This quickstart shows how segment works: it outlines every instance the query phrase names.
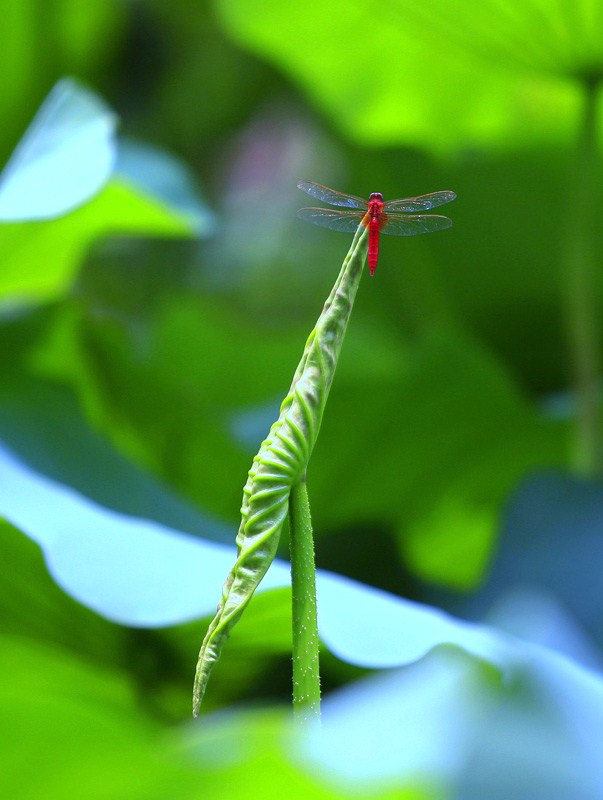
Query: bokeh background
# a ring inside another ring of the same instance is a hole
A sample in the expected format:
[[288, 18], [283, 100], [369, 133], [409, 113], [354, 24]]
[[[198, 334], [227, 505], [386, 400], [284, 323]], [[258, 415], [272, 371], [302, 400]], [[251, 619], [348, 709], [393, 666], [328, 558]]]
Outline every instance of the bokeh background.
[[[459, 196], [445, 211], [455, 225], [445, 232], [416, 238], [383, 237], [379, 267], [374, 278], [364, 275], [308, 477], [319, 567], [555, 649], [597, 675], [603, 636], [599, 318], [603, 299], [598, 99], [603, 62], [603, 7], [594, 0], [431, 0], [427, 5], [390, 0], [374, 6], [354, 0], [4, 0], [0, 62], [0, 163], [6, 162], [53, 86], [67, 76], [86, 87], [120, 119], [116, 139], [111, 132], [102, 140], [112, 153], [106, 176], [73, 210], [28, 216], [28, 203], [38, 196], [35, 173], [31, 183], [0, 181], [5, 207], [20, 191], [21, 219], [6, 215], [0, 228], [0, 437], [7, 452], [37, 475], [104, 508], [163, 524], [208, 542], [233, 544], [246, 470], [275, 416], [350, 241], [343, 235], [306, 225], [294, 216], [308, 199], [295, 188], [300, 178], [364, 196], [380, 190], [388, 200], [452, 188]], [[181, 619], [182, 625], [122, 625], [105, 610], [112, 587], [102, 587], [112, 567], [74, 550], [70, 566], [101, 584], [96, 604], [69, 588], [54, 560], [66, 506], [32, 489], [18, 499], [7, 476], [1, 510], [4, 578], [0, 592], [8, 797], [348, 797], [347, 790], [289, 763], [279, 742], [290, 689], [286, 587], [257, 596], [217, 668], [207, 695], [208, 712], [222, 712], [200, 728], [189, 723], [190, 687], [204, 620]], [[383, 787], [373, 773], [366, 797], [537, 797], [534, 786], [554, 774], [559, 742], [546, 747], [546, 726], [534, 723], [516, 688], [512, 735], [520, 742], [545, 732], [532, 786], [513, 785], [490, 753], [476, 774], [491, 776], [481, 787], [443, 766], [450, 743], [424, 735], [437, 755], [399, 768]], [[325, 650], [322, 672], [326, 695], [367, 672], [362, 664]], [[425, 669], [463, 675], [469, 697], [482, 695], [490, 670], [443, 658]], [[584, 786], [573, 773], [557, 797], [596, 798], [601, 775], [583, 772]], [[95, 164], [94, 149], [69, 166], [73, 183]], [[223, 573], [201, 588], [218, 599]], [[69, 179], [39, 191], [59, 199]]]

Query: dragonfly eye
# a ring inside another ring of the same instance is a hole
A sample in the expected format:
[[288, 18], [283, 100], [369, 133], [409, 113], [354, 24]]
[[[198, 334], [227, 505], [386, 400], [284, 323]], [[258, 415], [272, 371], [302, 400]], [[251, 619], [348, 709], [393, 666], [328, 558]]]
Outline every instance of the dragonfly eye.
[[383, 197], [382, 193], [378, 192], [373, 192], [375, 193], [371, 193], [369, 197], [369, 201], [377, 200], [381, 202], [383, 201]]

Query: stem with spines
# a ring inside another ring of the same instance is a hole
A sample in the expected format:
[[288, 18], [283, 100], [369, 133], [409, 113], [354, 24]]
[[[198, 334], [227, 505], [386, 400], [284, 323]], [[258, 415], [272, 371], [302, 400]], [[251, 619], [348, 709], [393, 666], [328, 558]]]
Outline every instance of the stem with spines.
[[289, 503], [290, 545], [292, 584], [292, 615], [293, 637], [292, 657], [293, 673], [293, 708], [296, 718], [302, 722], [318, 717], [320, 713], [319, 640], [318, 633], [316, 587], [316, 575], [313, 537], [309, 501], [305, 477], [292, 487]]

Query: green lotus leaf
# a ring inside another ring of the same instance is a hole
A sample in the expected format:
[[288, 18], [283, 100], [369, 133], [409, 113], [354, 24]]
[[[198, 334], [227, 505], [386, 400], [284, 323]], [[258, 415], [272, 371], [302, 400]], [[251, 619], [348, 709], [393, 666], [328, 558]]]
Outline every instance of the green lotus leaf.
[[573, 129], [580, 103], [580, 81], [601, 74], [603, 66], [603, 12], [596, 0], [576, 4], [570, 0], [556, 0], [550, 3], [488, 0], [477, 5], [469, 0], [433, 0], [429, 3], [384, 2], [375, 7], [356, 0], [334, 0], [328, 3], [308, 0], [277, 4], [247, 0], [223, 0], [216, 4], [227, 31], [242, 45], [280, 68], [299, 84], [314, 103], [349, 136], [365, 144], [414, 144], [445, 151], [468, 145], [506, 145], [536, 138], [559, 140]]

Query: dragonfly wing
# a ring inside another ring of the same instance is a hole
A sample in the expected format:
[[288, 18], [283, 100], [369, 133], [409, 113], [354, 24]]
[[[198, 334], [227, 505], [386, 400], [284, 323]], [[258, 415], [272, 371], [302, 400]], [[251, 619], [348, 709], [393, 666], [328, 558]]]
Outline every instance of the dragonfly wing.
[[452, 222], [447, 216], [431, 215], [402, 216], [387, 214], [385, 217], [385, 223], [381, 229], [381, 233], [396, 236], [410, 236], [423, 234], [445, 229], [452, 226]]
[[296, 213], [299, 218], [317, 225], [337, 231], [351, 233], [355, 232], [362, 221], [364, 214], [350, 211], [344, 212], [321, 208], [302, 208]]
[[297, 187], [311, 196], [315, 199], [331, 205], [355, 209], [367, 210], [368, 202], [359, 197], [339, 192], [317, 183], [310, 181], [299, 181]]
[[456, 194], [452, 191], [446, 190], [411, 198], [393, 200], [386, 203], [383, 210], [389, 212], [415, 213], [429, 210], [452, 201], [456, 199]]

